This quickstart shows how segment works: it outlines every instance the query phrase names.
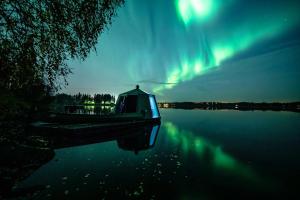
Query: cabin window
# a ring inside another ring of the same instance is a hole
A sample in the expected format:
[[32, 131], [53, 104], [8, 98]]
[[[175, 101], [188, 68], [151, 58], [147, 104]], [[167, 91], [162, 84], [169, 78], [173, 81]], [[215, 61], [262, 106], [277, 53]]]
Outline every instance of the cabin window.
[[159, 116], [158, 110], [155, 98], [153, 97], [155, 96], [149, 96], [150, 105], [152, 113], [152, 118], [158, 118]]
[[127, 95], [129, 96], [125, 96], [121, 97], [117, 108], [118, 113], [135, 113], [137, 110], [137, 95]]

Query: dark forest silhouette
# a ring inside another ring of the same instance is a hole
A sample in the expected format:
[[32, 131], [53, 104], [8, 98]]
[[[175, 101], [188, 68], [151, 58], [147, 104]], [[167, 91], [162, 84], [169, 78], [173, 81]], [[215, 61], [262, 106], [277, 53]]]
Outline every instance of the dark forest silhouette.
[[67, 105], [67, 104], [71, 105], [84, 104], [91, 104], [88, 102], [93, 102], [93, 104], [107, 104], [113, 102], [115, 102], [116, 99], [115, 96], [108, 94], [96, 94], [92, 95], [88, 94], [80, 93], [74, 95], [64, 94], [66, 93], [62, 93], [54, 96], [54, 103], [59, 104], [63, 104]]
[[[79, 111], [83, 114], [87, 114], [91, 111], [98, 114], [109, 113], [111, 112], [116, 100], [115, 96], [108, 94], [94, 94], [94, 95], [78, 93], [79, 94], [71, 95], [63, 93], [62, 94], [58, 94], [51, 98], [53, 99], [49, 107], [51, 112], [62, 113], [75, 113]], [[111, 109], [106, 108], [102, 108], [102, 106], [109, 106], [110, 108]], [[92, 108], [88, 107], [85, 108], [84, 106], [92, 106]]]

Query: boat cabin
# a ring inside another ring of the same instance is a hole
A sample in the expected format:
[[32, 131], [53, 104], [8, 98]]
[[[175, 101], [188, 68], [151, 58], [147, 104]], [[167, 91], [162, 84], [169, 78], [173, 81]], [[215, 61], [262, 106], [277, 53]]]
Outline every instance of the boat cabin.
[[160, 115], [155, 97], [155, 95], [149, 94], [141, 90], [137, 84], [136, 89], [120, 94], [117, 100], [115, 111], [116, 114], [120, 114], [128, 116], [141, 116], [145, 119], [155, 119], [155, 118], [159, 119]]

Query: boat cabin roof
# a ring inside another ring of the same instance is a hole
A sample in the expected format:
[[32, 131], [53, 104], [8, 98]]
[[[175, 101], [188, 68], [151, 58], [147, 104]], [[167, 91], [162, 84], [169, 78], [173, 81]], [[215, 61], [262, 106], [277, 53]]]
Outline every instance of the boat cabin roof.
[[152, 95], [148, 93], [140, 89], [139, 90], [139, 85], [137, 85], [135, 89], [125, 92], [119, 95], [120, 96], [135, 95]]

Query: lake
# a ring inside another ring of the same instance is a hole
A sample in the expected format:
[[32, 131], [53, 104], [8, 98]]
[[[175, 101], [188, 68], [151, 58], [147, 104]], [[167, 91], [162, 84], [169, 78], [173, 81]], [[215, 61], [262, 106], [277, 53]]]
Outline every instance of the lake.
[[213, 111], [198, 110], [161, 109], [162, 122], [160, 126], [142, 128], [127, 136], [104, 140], [98, 143], [56, 149], [54, 158], [34, 172], [29, 177], [18, 184], [16, 188], [27, 188], [39, 186], [45, 187], [34, 195], [34, 199], [178, 199], [202, 199], [247, 198], [278, 197], [287, 198], [297, 193], [300, 174], [300, 114], [291, 112], [217, 110]]

